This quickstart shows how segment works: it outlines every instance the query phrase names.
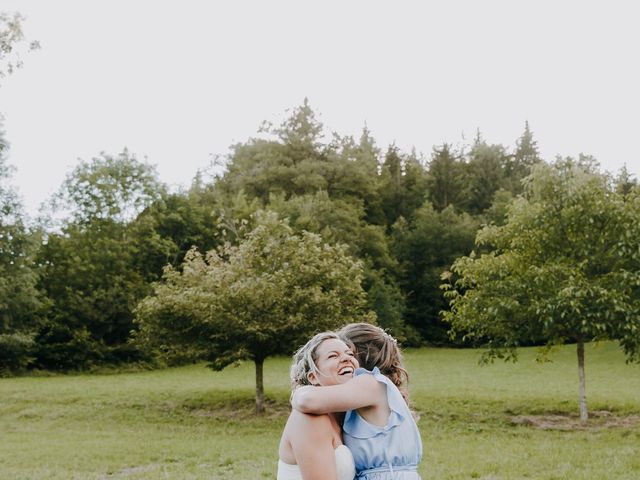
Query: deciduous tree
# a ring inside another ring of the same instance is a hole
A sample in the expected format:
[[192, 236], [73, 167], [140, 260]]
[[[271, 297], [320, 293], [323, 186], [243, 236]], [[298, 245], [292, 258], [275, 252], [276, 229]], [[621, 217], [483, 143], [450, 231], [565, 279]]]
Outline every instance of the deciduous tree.
[[451, 310], [443, 315], [452, 325], [452, 329], [490, 347], [485, 358], [515, 358], [515, 348], [523, 344], [544, 341], [547, 348], [540, 351], [544, 355], [555, 344], [575, 343], [578, 357], [580, 418], [585, 422], [588, 417], [585, 388], [584, 346], [587, 341], [609, 339], [619, 341], [629, 360], [640, 360], [640, 198], [637, 194], [625, 196], [617, 193], [609, 177], [593, 173], [588, 163], [560, 160], [553, 166], [539, 165], [528, 179], [524, 196], [516, 200], [510, 208], [505, 226], [486, 226], [477, 236], [477, 245], [490, 251], [485, 254], [462, 257], [453, 264], [453, 288], [446, 283]]
[[289, 353], [315, 332], [336, 327], [351, 321], [372, 320], [372, 315], [365, 312], [365, 295], [360, 284], [362, 277], [362, 265], [347, 254], [344, 246], [326, 244], [318, 234], [303, 232], [298, 235], [273, 212], [259, 212], [256, 225], [237, 246], [227, 244], [204, 255], [195, 250], [189, 252], [180, 270], [168, 266], [161, 282], [156, 284], [154, 294], [144, 299], [137, 308], [140, 341], [169, 355], [187, 349], [194, 357], [207, 359], [213, 369], [219, 370], [236, 361], [248, 359], [255, 363], [256, 379], [256, 412], [264, 411], [263, 363], [266, 358], [273, 355]]
[[41, 271], [40, 288], [46, 293], [52, 304], [36, 338], [38, 345], [38, 362], [41, 367], [56, 369], [77, 369], [96, 363], [113, 363], [137, 359], [140, 355], [127, 343], [133, 326], [133, 309], [139, 300], [149, 292], [148, 269], [139, 263], [151, 251], [139, 256], [142, 245], [156, 249], [156, 253], [167, 252], [167, 245], [156, 237], [142, 243], [141, 236], [145, 231], [140, 224], [132, 226], [133, 219], [145, 208], [160, 198], [164, 188], [150, 165], [139, 162], [126, 151], [117, 156], [103, 155], [88, 162], [82, 161], [67, 177], [56, 197], [56, 205], [62, 210], [62, 223], [58, 230], [48, 234], [38, 256]]
[[11, 184], [11, 166], [7, 164], [6, 156], [8, 145], [0, 129], [0, 351], [0, 369], [20, 369], [28, 366], [31, 360], [33, 341], [32, 335], [37, 325], [45, 300], [36, 287], [38, 276], [33, 260], [37, 245], [35, 241], [36, 237], [26, 226], [22, 206], [16, 191]]

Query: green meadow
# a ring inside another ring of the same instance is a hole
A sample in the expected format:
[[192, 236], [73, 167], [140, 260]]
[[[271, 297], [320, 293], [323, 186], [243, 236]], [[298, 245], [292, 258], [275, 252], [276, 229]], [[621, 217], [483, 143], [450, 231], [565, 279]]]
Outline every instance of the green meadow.
[[[253, 414], [254, 372], [251, 362], [214, 373], [202, 364], [156, 371], [29, 377], [0, 379], [0, 479], [275, 479], [278, 439], [288, 412], [288, 358], [273, 358], [265, 363], [265, 386], [269, 411], [259, 418]], [[611, 342], [586, 346], [587, 396], [592, 417], [586, 427], [579, 424], [577, 416], [578, 375], [574, 346], [558, 348], [552, 363], [536, 364], [534, 349], [521, 349], [519, 363], [478, 366], [477, 350], [423, 349], [406, 351], [406, 362], [411, 378], [410, 392], [424, 442], [424, 457], [420, 469], [423, 479], [640, 479], [640, 366], [625, 364], [623, 355]]]

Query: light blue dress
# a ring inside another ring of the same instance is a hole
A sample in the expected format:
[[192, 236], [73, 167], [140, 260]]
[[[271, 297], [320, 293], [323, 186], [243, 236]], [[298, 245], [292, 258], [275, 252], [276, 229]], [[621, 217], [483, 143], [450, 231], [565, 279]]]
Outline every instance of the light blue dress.
[[361, 368], [356, 369], [354, 376], [365, 374], [373, 375], [376, 380], [386, 385], [388, 402], [391, 412], [386, 426], [382, 427], [371, 424], [362, 418], [355, 410], [351, 410], [346, 413], [343, 426], [343, 443], [348, 446], [353, 455], [357, 474], [355, 478], [359, 480], [420, 480], [417, 468], [422, 456], [422, 441], [415, 421], [402, 395], [396, 386], [376, 368], [372, 371]]

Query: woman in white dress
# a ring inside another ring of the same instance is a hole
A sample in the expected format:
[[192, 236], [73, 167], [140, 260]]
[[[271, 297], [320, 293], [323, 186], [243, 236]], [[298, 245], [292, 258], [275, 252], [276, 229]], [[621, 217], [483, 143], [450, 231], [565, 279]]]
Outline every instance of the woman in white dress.
[[[355, 476], [355, 466], [351, 452], [342, 442], [341, 415], [333, 413], [317, 415], [306, 414], [293, 409], [286, 423], [280, 442], [277, 480], [353, 480]], [[359, 365], [352, 348], [348, 345], [334, 332], [324, 332], [316, 335], [295, 354], [291, 372], [292, 389], [306, 385], [328, 386], [341, 384], [350, 380], [355, 370]]]
[[296, 389], [292, 397], [292, 405], [295, 410], [309, 414], [323, 414], [336, 411], [346, 411], [342, 425], [344, 442], [350, 449], [355, 464], [358, 480], [421, 480], [418, 471], [422, 455], [422, 442], [419, 430], [408, 405], [406, 386], [408, 376], [402, 362], [402, 355], [395, 339], [379, 327], [364, 323], [355, 323], [343, 327], [338, 333], [355, 348], [361, 368], [356, 369], [353, 379], [339, 384], [312, 388], [306, 386]]

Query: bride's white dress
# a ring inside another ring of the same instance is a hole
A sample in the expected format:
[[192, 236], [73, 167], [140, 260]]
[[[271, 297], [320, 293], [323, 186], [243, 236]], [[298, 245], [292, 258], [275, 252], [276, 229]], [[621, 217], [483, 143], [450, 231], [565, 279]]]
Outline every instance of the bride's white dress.
[[[349, 448], [344, 445], [340, 445], [335, 450], [335, 456], [337, 471], [337, 480], [353, 480], [356, 473], [353, 457]], [[303, 480], [299, 466], [285, 463], [279, 459], [278, 464], [277, 480]]]

